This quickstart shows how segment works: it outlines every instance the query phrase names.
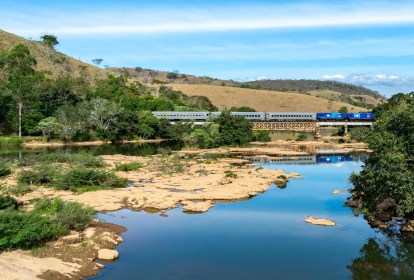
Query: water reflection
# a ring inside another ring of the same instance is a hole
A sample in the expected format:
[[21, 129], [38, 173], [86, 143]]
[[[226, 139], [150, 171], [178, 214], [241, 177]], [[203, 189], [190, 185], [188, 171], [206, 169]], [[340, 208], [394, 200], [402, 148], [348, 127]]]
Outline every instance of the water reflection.
[[384, 233], [381, 236], [373, 238], [369, 238], [367, 242], [360, 250], [359, 256], [352, 261], [348, 268], [352, 273], [353, 279], [357, 280], [376, 279], [414, 279], [414, 236], [411, 234], [406, 234]]

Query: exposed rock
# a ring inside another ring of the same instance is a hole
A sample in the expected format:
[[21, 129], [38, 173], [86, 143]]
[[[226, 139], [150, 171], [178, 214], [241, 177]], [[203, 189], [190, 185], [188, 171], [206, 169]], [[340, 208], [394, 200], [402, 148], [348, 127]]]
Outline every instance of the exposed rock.
[[85, 229], [83, 233], [83, 235], [85, 239], [89, 239], [93, 237], [96, 233], [96, 228], [91, 227], [86, 229]]
[[103, 241], [108, 243], [114, 246], [118, 245], [118, 242], [114, 240], [114, 239], [109, 236], [103, 236], [102, 239]]
[[409, 232], [414, 232], [414, 220], [408, 220], [405, 224], [400, 227], [401, 232], [402, 231]]
[[184, 201], [182, 203], [184, 212], [205, 212], [209, 210], [212, 206], [211, 200], [210, 202], [209, 200], [207, 201], [200, 202]]
[[345, 205], [346, 206], [354, 208], [361, 208], [362, 205], [360, 204], [362, 204], [360, 200], [354, 200], [350, 199], [348, 200], [344, 203]]
[[371, 227], [378, 227], [382, 229], [383, 229], [387, 228], [386, 224], [380, 220], [375, 216], [373, 215], [366, 215], [365, 217]]
[[339, 190], [335, 190], [331, 193], [333, 194], [337, 195], [335, 194], [339, 194], [342, 192]]
[[72, 233], [71, 235], [65, 236], [61, 238], [61, 241], [64, 243], [69, 244], [73, 244], [78, 243], [81, 239], [80, 234], [78, 233]]
[[308, 216], [306, 220], [305, 221], [306, 223], [310, 223], [315, 225], [328, 226], [336, 226], [336, 223], [334, 221], [322, 218], [315, 218], [312, 216]]
[[107, 249], [100, 249], [98, 252], [98, 259], [105, 260], [113, 260], [117, 258], [118, 258], [119, 253], [117, 252], [119, 251]]

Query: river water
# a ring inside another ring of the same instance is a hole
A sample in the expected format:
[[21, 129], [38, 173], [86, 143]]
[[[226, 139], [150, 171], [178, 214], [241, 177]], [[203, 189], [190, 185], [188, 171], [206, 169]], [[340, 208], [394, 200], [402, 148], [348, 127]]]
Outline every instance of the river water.
[[[184, 214], [180, 208], [156, 214], [133, 211], [127, 209], [98, 215], [101, 220], [125, 226], [127, 230], [123, 235], [124, 242], [117, 247], [120, 257], [117, 261], [103, 264], [107, 267], [91, 279], [174, 279], [187, 280], [194, 279], [239, 279], [255, 279], [414, 279], [414, 242], [411, 235], [400, 236], [371, 229], [362, 216], [355, 216], [350, 208], [342, 206], [349, 194], [346, 190], [352, 187], [348, 181], [350, 173], [361, 170], [363, 156], [355, 155], [342, 157], [314, 156], [302, 159], [302, 164], [292, 161], [273, 162], [256, 160], [263, 168], [276, 169], [283, 169], [287, 172], [299, 172], [303, 178], [290, 180], [286, 188], [281, 189], [273, 185], [264, 193], [245, 201], [222, 203], [218, 203], [206, 213], [198, 214]], [[139, 155], [152, 154], [166, 148], [179, 149], [179, 146], [161, 146], [157, 143], [142, 146], [130, 145], [81, 148], [57, 149], [63, 152], [89, 152], [97, 155], [117, 153]], [[336, 227], [324, 227], [303, 223], [308, 215], [331, 219], [337, 222]], [[10, 156], [23, 156], [34, 151], [13, 152]], [[37, 152], [55, 152], [56, 149], [44, 149]], [[343, 191], [336, 196], [331, 193], [336, 189]]]
[[[286, 188], [281, 189], [273, 185], [270, 190], [249, 200], [229, 203], [219, 203], [205, 214], [184, 214], [181, 209], [174, 209], [161, 214], [154, 214], [124, 210], [99, 215], [102, 220], [127, 227], [127, 231], [123, 236], [124, 242], [116, 248], [120, 253], [120, 259], [113, 263], [105, 263], [107, 268], [91, 279], [275, 279], [414, 279], [414, 251], [413, 244], [396, 235], [387, 235], [377, 230], [372, 230], [362, 216], [355, 216], [351, 209], [343, 206], [349, 193], [345, 191], [351, 187], [348, 178], [352, 172], [360, 170], [363, 163], [355, 156], [344, 161], [337, 157], [327, 160], [318, 158], [317, 163], [309, 164], [263, 163], [262, 168], [283, 169], [287, 172], [299, 172], [303, 179], [291, 179]], [[303, 223], [308, 215], [332, 219], [338, 223], [337, 227], [324, 227]], [[338, 195], [331, 194], [336, 188], [343, 191]]]

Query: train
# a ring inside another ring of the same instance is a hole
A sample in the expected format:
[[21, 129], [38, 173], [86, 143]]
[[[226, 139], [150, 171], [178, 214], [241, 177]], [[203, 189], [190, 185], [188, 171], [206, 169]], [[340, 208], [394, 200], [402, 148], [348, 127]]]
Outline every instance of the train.
[[[316, 113], [308, 112], [230, 112], [231, 115], [243, 117], [250, 121], [261, 122], [265, 121], [270, 122], [280, 122], [305, 121], [303, 122], [325, 121], [329, 122], [334, 121], [374, 121], [374, 114], [369, 112], [352, 112], [348, 113], [332, 112], [320, 112]], [[159, 119], [167, 119], [171, 121], [194, 121], [205, 122], [203, 121], [213, 120], [219, 116], [222, 112], [197, 112], [159, 111], [153, 111], [152, 114]]]

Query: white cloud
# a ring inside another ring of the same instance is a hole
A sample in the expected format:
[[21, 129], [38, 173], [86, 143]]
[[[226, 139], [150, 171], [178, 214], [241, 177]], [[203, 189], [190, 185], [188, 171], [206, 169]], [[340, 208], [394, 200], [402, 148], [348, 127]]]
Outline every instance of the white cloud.
[[268, 78], [264, 76], [260, 77], [259, 76], [256, 80], [260, 81], [263, 80], [267, 80]]
[[[121, 34], [191, 32], [208, 31], [206, 32], [271, 29], [325, 27], [363, 25], [383, 25], [409, 23], [414, 23], [414, 3], [404, 2], [400, 4], [380, 2], [362, 4], [350, 1], [346, 4], [300, 4], [217, 6], [202, 7], [197, 9], [186, 6], [177, 8], [167, 7], [146, 8], [137, 10], [133, 7], [125, 11], [118, 11], [114, 9], [108, 11], [103, 9], [90, 12], [74, 12], [68, 11], [62, 12], [37, 10], [29, 15], [15, 13], [5, 10], [0, 13], [0, 25], [7, 30], [20, 34], [31, 35], [38, 34], [47, 31], [60, 35]], [[10, 25], [10, 17], [24, 19], [14, 22]]]
[[324, 74], [323, 79], [331, 80], [329, 79], [340, 80], [341, 80], [345, 78], [345, 76], [341, 74], [336, 74], [334, 75], [325, 75]]

